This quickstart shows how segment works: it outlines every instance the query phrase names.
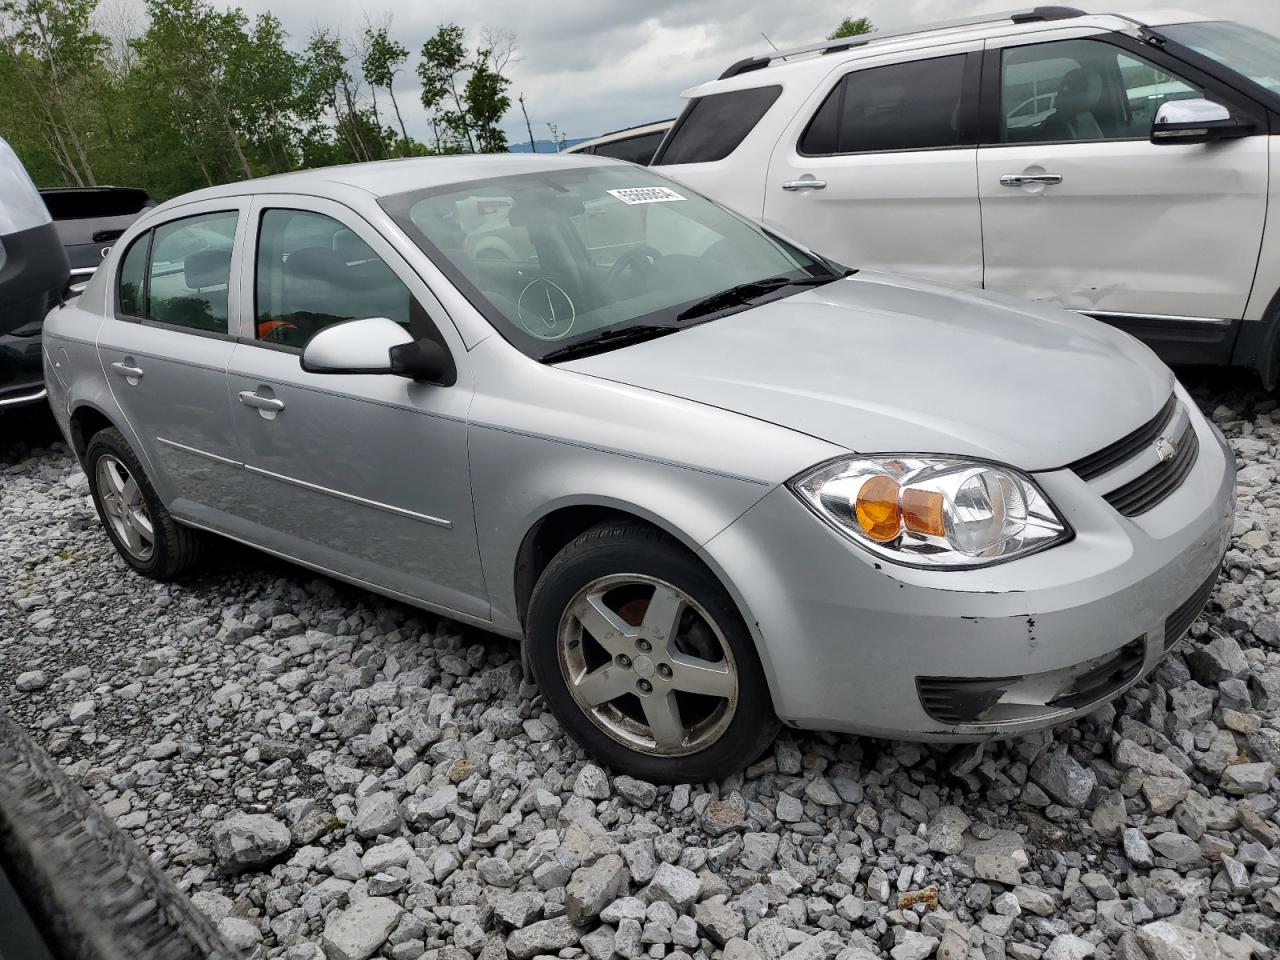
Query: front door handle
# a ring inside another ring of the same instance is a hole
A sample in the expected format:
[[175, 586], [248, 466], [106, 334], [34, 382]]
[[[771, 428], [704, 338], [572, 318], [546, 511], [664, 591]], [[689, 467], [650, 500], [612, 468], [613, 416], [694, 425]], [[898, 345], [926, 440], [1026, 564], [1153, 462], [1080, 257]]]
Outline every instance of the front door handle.
[[143, 377], [144, 372], [141, 368], [134, 366], [127, 362], [116, 361], [110, 365], [116, 373], [127, 378], [132, 381], [137, 381]]
[[251, 391], [239, 391], [238, 398], [241, 403], [259, 410], [274, 413], [282, 412], [286, 404], [280, 399], [261, 396]]
[[1055, 174], [1020, 174], [1018, 175], [1005, 175], [1000, 177], [1000, 183], [1005, 186], [1014, 187], [1032, 185], [1056, 185], [1063, 182], [1063, 176]]
[[813, 190], [825, 189], [827, 185], [826, 181], [812, 178], [801, 178], [803, 179], [787, 181], [782, 183], [782, 189], [786, 191]]

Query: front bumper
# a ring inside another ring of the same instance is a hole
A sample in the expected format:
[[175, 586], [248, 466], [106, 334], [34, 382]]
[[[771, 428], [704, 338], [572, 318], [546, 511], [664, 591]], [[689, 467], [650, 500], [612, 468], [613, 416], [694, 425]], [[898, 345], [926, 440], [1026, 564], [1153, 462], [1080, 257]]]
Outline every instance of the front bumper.
[[1071, 542], [1019, 560], [972, 571], [916, 570], [882, 562], [814, 518], [787, 488], [777, 488], [703, 548], [702, 555], [735, 596], [756, 639], [778, 716], [793, 726], [905, 739], [977, 739], [1011, 735], [1074, 719], [1112, 699], [1152, 670], [1208, 599], [1230, 536], [1235, 480], [1234, 457], [1220, 433], [1197, 412], [1191, 418], [1201, 445], [1198, 460], [1180, 487], [1155, 508], [1131, 520], [1119, 514], [1074, 473], [1062, 469], [1035, 478], [1077, 534]]

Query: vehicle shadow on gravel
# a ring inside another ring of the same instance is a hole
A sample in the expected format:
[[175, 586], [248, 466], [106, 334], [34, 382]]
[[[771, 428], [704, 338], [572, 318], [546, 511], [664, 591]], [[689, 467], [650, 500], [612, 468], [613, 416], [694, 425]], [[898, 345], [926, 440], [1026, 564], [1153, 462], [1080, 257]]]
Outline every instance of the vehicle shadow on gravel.
[[51, 447], [55, 444], [63, 444], [63, 439], [49, 407], [44, 402], [0, 414], [0, 466], [14, 464]]

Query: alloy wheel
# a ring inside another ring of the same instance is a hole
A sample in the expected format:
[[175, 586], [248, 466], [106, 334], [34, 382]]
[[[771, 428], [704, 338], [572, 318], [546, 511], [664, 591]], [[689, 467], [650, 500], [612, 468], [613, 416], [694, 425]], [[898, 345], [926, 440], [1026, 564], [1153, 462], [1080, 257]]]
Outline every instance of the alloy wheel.
[[738, 703], [738, 675], [730, 646], [718, 625], [692, 597], [677, 587], [660, 579], [638, 574], [621, 574], [599, 578], [578, 591], [562, 617], [557, 644], [561, 672], [577, 705], [604, 733], [630, 749], [653, 756], [682, 756], [704, 750], [720, 739], [733, 719]]
[[140, 486], [124, 463], [111, 454], [104, 454], [98, 460], [96, 468], [97, 491], [109, 524], [123, 548], [137, 561], [146, 562], [152, 557], [155, 547], [154, 528]]

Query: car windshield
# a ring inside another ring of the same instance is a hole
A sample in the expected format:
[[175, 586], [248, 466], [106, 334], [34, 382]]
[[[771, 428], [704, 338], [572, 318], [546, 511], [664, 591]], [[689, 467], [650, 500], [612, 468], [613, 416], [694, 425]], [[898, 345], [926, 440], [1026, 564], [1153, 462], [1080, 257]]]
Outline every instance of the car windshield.
[[1280, 39], [1262, 31], [1229, 21], [1180, 23], [1160, 28], [1160, 32], [1169, 38], [1240, 73], [1259, 85], [1280, 94]]
[[837, 267], [803, 252], [684, 187], [635, 167], [609, 164], [474, 181], [383, 198], [382, 206], [508, 340], [534, 359], [556, 359], [572, 354], [576, 345], [619, 345], [797, 291], [803, 286], [838, 278]]

